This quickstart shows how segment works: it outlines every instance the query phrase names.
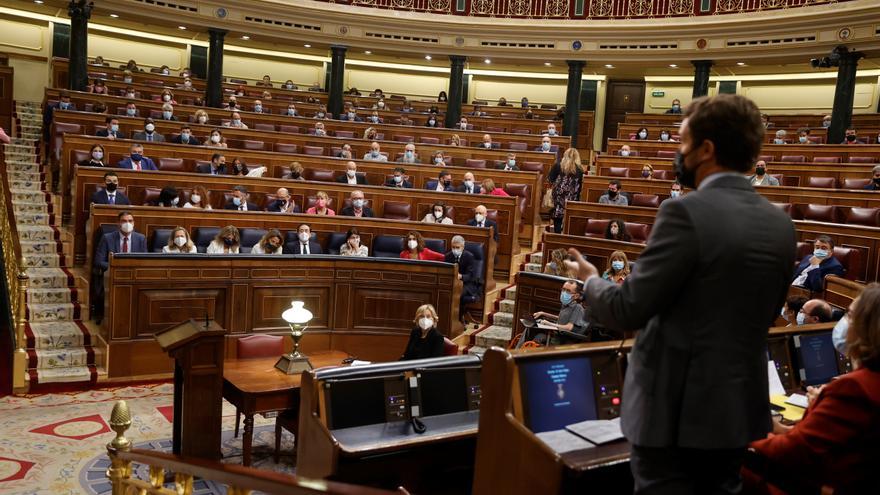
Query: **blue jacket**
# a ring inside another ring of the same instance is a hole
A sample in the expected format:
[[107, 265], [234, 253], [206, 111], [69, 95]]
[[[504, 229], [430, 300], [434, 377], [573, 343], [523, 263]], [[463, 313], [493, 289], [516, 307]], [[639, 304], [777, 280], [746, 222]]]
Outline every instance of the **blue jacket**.
[[[101, 239], [95, 253], [94, 262], [94, 266], [99, 267], [105, 271], [109, 266], [110, 253], [117, 253], [120, 251], [121, 237], [121, 233], [119, 230], [105, 234]], [[145, 235], [133, 231], [130, 235], [129, 253], [143, 253], [147, 252], [147, 245]]]
[[[142, 170], [150, 170], [154, 171], [158, 170], [158, 169], [152, 160], [144, 156], [141, 161], [141, 166]], [[133, 170], [133, 166], [132, 161], [130, 157], [127, 157], [122, 160], [118, 162], [117, 167], [119, 168]]]
[[[811, 271], [808, 275], [803, 286], [812, 292], [818, 292], [824, 290], [824, 279], [826, 275], [835, 275], [843, 277], [846, 271], [842, 264], [832, 256], [821, 262], [818, 268]], [[812, 254], [808, 254], [803, 259], [798, 266], [792, 279], [795, 280], [809, 265]]]

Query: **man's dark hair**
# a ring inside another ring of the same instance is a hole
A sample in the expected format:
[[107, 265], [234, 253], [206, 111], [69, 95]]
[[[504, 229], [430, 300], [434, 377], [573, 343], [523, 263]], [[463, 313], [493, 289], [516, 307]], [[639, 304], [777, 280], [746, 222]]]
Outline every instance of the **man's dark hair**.
[[118, 120], [118, 116], [112, 115], [105, 117], [105, 123], [109, 123], [114, 120]]
[[214, 153], [212, 156], [211, 161], [213, 162], [218, 160], [224, 156], [224, 154], [220, 153]]
[[131, 212], [126, 210], [122, 211], [117, 215], [117, 220], [121, 220], [122, 217], [127, 216], [133, 216]]
[[181, 130], [191, 130], [191, 128], [189, 124], [184, 124], [181, 126]]
[[402, 167], [395, 167], [393, 170], [393, 172], [400, 172], [401, 174], [405, 174], [406, 172], [404, 168]]
[[813, 316], [817, 317], [820, 323], [826, 323], [832, 321], [832, 317], [833, 311], [829, 303], [823, 301], [823, 304], [818, 304], [814, 307], [813, 314], [807, 316]]
[[618, 190], [618, 191], [622, 189], [622, 185], [620, 181], [616, 179], [614, 179], [609, 181], [609, 185], [613, 185], [617, 186]]
[[249, 194], [248, 193], [248, 191], [246, 187], [242, 185], [237, 185], [233, 187], [234, 192], [235, 191], [238, 191], [245, 195]]
[[441, 178], [445, 177], [446, 176], [450, 176], [452, 175], [450, 171], [446, 170], [442, 170], [441, 172], [440, 170], [438, 177]]
[[835, 246], [835, 244], [833, 240], [830, 236], [826, 235], [820, 235], [816, 238], [815, 242], [821, 242], [826, 243], [830, 245], [832, 249], [832, 251]]
[[805, 296], [789, 296], [786, 300], [786, 304], [790, 311], [791, 311], [795, 314], [797, 314], [808, 300]]
[[106, 172], [103, 177], [105, 179], [108, 177], [118, 177], [117, 173], [114, 171], [108, 171], [110, 172]]
[[698, 98], [688, 106], [685, 116], [694, 148], [699, 147], [706, 139], [714, 144], [716, 161], [723, 167], [742, 173], [748, 172], [759, 155], [766, 130], [761, 122], [761, 115], [756, 105], [750, 99], [737, 95], [723, 94], [718, 96]]

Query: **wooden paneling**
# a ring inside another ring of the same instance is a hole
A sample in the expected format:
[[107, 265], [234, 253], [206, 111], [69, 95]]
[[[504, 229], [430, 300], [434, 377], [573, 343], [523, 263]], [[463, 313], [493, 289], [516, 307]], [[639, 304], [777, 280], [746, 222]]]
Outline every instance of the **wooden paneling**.
[[[773, 157], [772, 161], [780, 160], [784, 156], [804, 156], [807, 163], [817, 157], [840, 157], [842, 162], [847, 162], [849, 157], [853, 156], [862, 157], [874, 157], [876, 161], [880, 161], [880, 145], [817, 145], [785, 144], [781, 145], [769, 144], [764, 144], [759, 154]], [[652, 141], [635, 141], [627, 139], [607, 139], [607, 152], [615, 155], [622, 145], [627, 145], [634, 150], [638, 150], [640, 155], [652, 157], [659, 151], [677, 152], [681, 143]]]
[[[107, 274], [107, 313], [105, 324], [109, 346], [108, 373], [111, 378], [169, 372], [172, 368], [151, 335], [190, 317], [202, 320], [204, 308], [215, 308], [209, 315], [233, 334], [260, 332], [285, 333], [288, 327], [280, 320], [280, 312], [295, 298], [302, 298], [315, 316], [303, 340], [306, 351], [333, 348], [369, 360], [392, 360], [401, 354], [411, 329], [416, 306], [428, 303], [435, 305], [440, 315], [439, 330], [451, 338], [463, 331], [457, 317], [461, 286], [455, 264], [367, 258], [363, 259], [327, 256], [225, 256], [221, 257], [150, 255], [131, 254], [114, 256]], [[220, 268], [239, 274], [234, 278], [218, 279], [215, 275]], [[349, 308], [347, 318], [338, 318], [340, 307]], [[307, 274], [313, 271], [323, 273], [318, 281]], [[377, 281], [372, 285], [351, 282], [368, 279]], [[151, 274], [164, 270], [166, 276], [158, 279]], [[258, 308], [250, 314], [242, 308]], [[192, 312], [185, 309], [185, 305], [193, 305]]]
[[12, 123], [12, 118], [14, 111], [13, 84], [14, 80], [14, 68], [10, 66], [0, 65], [0, 127], [6, 130], [6, 133], [11, 136], [13, 132]]
[[[820, 127], [825, 114], [774, 114], [769, 116], [769, 120], [776, 128]], [[650, 114], [638, 113], [628, 113], [626, 116], [626, 123], [638, 124], [642, 123], [649, 124], [665, 124], [672, 125], [676, 122], [681, 122], [683, 115]], [[876, 126], [880, 125], [880, 117], [876, 113], [872, 114], [857, 114], [852, 116], [852, 122], [858, 129], [867, 126]]]
[[640, 109], [644, 107], [645, 81], [639, 81], [609, 80], [608, 83], [603, 131], [603, 137], [607, 138], [616, 135], [617, 127], [619, 123], [625, 120], [627, 113]]

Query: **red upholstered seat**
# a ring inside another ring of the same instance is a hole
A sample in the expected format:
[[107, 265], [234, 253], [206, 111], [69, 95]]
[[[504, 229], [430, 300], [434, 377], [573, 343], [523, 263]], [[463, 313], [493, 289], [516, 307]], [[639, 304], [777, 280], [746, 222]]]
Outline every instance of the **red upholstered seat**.
[[521, 214], [524, 214], [531, 197], [531, 188], [529, 184], [511, 183], [506, 183], [503, 188], [506, 193], [517, 198], [517, 204], [520, 210]]
[[469, 168], [481, 168], [485, 169], [486, 167], [486, 160], [482, 159], [467, 159], [466, 162], [466, 166]]
[[255, 130], [266, 131], [270, 131], [274, 132], [275, 130], [275, 125], [270, 123], [255, 123], [254, 128]]
[[655, 170], [653, 175], [654, 179], [659, 180], [675, 180], [675, 172], [670, 170], [669, 171], [665, 170]]
[[393, 141], [408, 143], [414, 142], [414, 140], [413, 136], [405, 135], [394, 135], [393, 137]]
[[775, 155], [760, 155], [758, 159], [759, 160], [761, 160], [767, 162], [775, 161]]
[[653, 207], [659, 207], [660, 201], [659, 196], [654, 194], [634, 194], [632, 197], [632, 206]]
[[383, 205], [383, 214], [381, 218], [401, 220], [411, 220], [411, 204], [407, 202], [385, 201]]
[[677, 152], [673, 151], [665, 150], [660, 150], [655, 155], [659, 158], [674, 158]]
[[531, 134], [531, 130], [530, 129], [520, 128], [514, 128], [512, 131], [512, 133], [517, 134]]
[[303, 153], [307, 155], [320, 156], [324, 154], [324, 148], [315, 146], [303, 146]]
[[90, 156], [90, 152], [87, 150], [75, 150], [74, 153], [74, 161], [78, 163], [78, 162], [86, 160], [88, 160]]
[[63, 143], [63, 134], [67, 133], [76, 134], [82, 134], [82, 127], [78, 124], [59, 122], [55, 122], [54, 125], [53, 153], [56, 158], [60, 160], [60, 153]]
[[274, 148], [275, 152], [286, 153], [296, 153], [298, 148], [297, 144], [287, 143], [275, 143]]
[[258, 334], [254, 334], [237, 339], [236, 343], [237, 351], [237, 357], [241, 359], [253, 358], [276, 357], [280, 357], [284, 352], [283, 341], [283, 337], [279, 336]]
[[805, 157], [802, 155], [783, 155], [781, 159], [782, 162], [805, 162]]
[[650, 231], [650, 227], [646, 224], [631, 222], [625, 222], [626, 229], [632, 239], [632, 242], [643, 243], [647, 241]]
[[832, 157], [814, 157], [813, 159], [813, 163], [840, 163], [840, 157], [838, 156], [834, 156]]
[[850, 163], [859, 163], [866, 164], [875, 163], [876, 161], [875, 157], [865, 156], [850, 156], [847, 162]]
[[863, 189], [872, 183], [872, 180], [869, 178], [844, 178], [842, 189]]
[[354, 131], [338, 130], [334, 132], [335, 137], [342, 138], [353, 138], [354, 136]]
[[184, 160], [181, 158], [160, 158], [158, 161], [158, 168], [163, 171], [171, 171], [180, 172], [184, 171]]
[[791, 217], [792, 209], [792, 204], [790, 203], [784, 203], [772, 202], [773, 205], [781, 209], [787, 214]]
[[609, 170], [608, 175], [614, 177], [629, 177], [629, 168], [625, 167], [610, 167]]
[[454, 356], [459, 354], [459, 350], [458, 345], [448, 338], [444, 336], [444, 356]]
[[810, 176], [807, 181], [806, 187], [823, 188], [836, 188], [836, 181], [834, 177], [814, 177]]
[[263, 150], [266, 144], [262, 141], [252, 140], [243, 140], [242, 143], [244, 149], [251, 150]]
[[836, 206], [830, 205], [808, 204], [806, 205], [802, 205], [800, 209], [804, 220], [818, 221], [823, 222], [830, 222], [832, 223], [836, 221]]
[[841, 207], [840, 210], [844, 211], [844, 215], [846, 219], [846, 223], [849, 224], [862, 225], [876, 227], [880, 226], [880, 208], [850, 207], [849, 208]]
[[303, 172], [303, 177], [307, 180], [319, 181], [326, 182], [335, 182], [335, 175], [334, 171], [326, 169], [305, 169]]
[[507, 147], [511, 150], [518, 151], [527, 151], [528, 147], [527, 143], [519, 142], [509, 142]]
[[161, 192], [161, 188], [150, 187], [146, 187], [143, 191], [143, 196], [140, 201], [140, 204], [144, 206], [157, 206], [159, 197]]
[[494, 132], [497, 133], [501, 133], [505, 132], [505, 128], [496, 126], [487, 126], [484, 130], [490, 133]]
[[597, 237], [604, 238], [606, 229], [610, 221], [606, 219], [591, 219], [593, 218], [587, 220], [587, 223], [584, 235], [588, 237]]
[[419, 142], [423, 144], [439, 144], [439, 138], [426, 136], [423, 136], [419, 138]]
[[285, 133], [295, 134], [299, 134], [300, 132], [300, 128], [299, 126], [287, 125], [281, 125], [279, 128], [280, 132]]

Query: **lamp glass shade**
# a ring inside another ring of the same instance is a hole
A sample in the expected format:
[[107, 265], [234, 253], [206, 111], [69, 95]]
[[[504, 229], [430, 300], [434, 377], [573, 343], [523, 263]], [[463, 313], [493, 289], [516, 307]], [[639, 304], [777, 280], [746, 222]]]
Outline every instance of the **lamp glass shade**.
[[289, 324], [306, 324], [312, 319], [313, 315], [310, 311], [304, 308], [304, 301], [291, 301], [291, 307], [282, 313], [282, 319]]

